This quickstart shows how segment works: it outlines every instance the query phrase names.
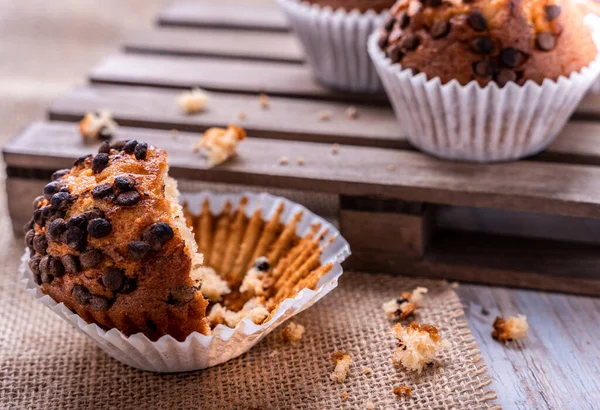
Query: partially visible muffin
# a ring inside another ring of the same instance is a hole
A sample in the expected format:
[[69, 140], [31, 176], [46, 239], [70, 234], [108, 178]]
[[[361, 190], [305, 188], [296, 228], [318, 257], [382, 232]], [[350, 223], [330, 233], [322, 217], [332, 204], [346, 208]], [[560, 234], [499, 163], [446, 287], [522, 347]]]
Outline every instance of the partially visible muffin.
[[390, 15], [381, 30], [379, 45], [393, 63], [400, 63], [403, 69], [410, 68], [416, 73], [425, 73], [428, 79], [438, 77], [443, 84], [455, 79], [463, 85], [475, 80], [482, 86], [495, 81], [500, 87], [509, 82], [524, 84], [528, 79], [540, 84], [545, 79], [557, 80], [561, 76], [567, 76], [589, 65], [596, 58], [597, 50], [589, 30], [583, 22], [583, 16], [579, 8], [571, 1], [539, 0], [477, 0], [471, 1], [421, 0], [400, 0], [392, 7]]
[[340, 8], [348, 11], [357, 10], [362, 13], [367, 11], [372, 10], [378, 13], [386, 9], [389, 9], [395, 2], [395, 0], [306, 0], [308, 3], [317, 4], [323, 7], [330, 7], [334, 10]]
[[178, 194], [175, 181], [168, 177], [167, 154], [162, 150], [134, 140], [102, 144], [99, 154], [80, 157], [71, 169], [58, 170], [44, 189], [44, 195], [34, 200], [34, 217], [27, 227], [26, 240], [31, 255], [29, 265], [35, 281], [43, 292], [62, 303], [89, 322], [94, 322], [106, 329], [117, 328], [126, 335], [142, 332], [152, 340], [168, 334], [181, 341], [194, 331], [209, 334], [205, 313], [208, 303], [200, 291], [202, 283], [194, 279], [194, 270], [200, 266], [201, 259], [192, 233], [186, 226], [182, 210], [178, 203]]

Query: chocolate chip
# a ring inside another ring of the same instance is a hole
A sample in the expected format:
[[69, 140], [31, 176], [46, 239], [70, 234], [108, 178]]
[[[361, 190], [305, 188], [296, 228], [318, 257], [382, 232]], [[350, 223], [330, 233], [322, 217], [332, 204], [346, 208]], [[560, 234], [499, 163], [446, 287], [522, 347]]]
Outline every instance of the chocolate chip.
[[556, 42], [556, 39], [554, 35], [550, 33], [546, 32], [539, 33], [536, 39], [536, 44], [539, 49], [543, 51], [548, 51], [552, 50], [555, 46]]
[[407, 12], [402, 12], [398, 18], [398, 22], [401, 29], [404, 29], [409, 26], [410, 22], [410, 18]]
[[475, 38], [471, 46], [473, 50], [474, 51], [479, 54], [488, 54], [492, 52], [493, 50], [493, 44], [490, 38], [485, 36], [482, 36]]
[[504, 65], [508, 67], [513, 68], [519, 65], [522, 61], [522, 54], [515, 48], [510, 47], [502, 50], [501, 55], [501, 60]]
[[86, 236], [84, 231], [80, 228], [76, 226], [69, 226], [66, 232], [66, 240], [67, 246], [71, 249], [79, 251], [84, 251], [86, 247]]
[[71, 274], [78, 273], [81, 269], [80, 263], [78, 258], [74, 255], [70, 254], [65, 254], [67, 255], [62, 256], [61, 261], [65, 269], [66, 273]]
[[269, 270], [270, 269], [270, 265], [267, 259], [265, 258], [261, 258], [257, 259], [254, 265], [254, 267], [258, 270], [262, 272], [265, 272]]
[[48, 225], [47, 230], [47, 236], [50, 241], [58, 242], [62, 242], [62, 237], [67, 229], [67, 224], [63, 218], [57, 218]]
[[96, 218], [89, 221], [88, 226], [88, 234], [94, 238], [102, 238], [107, 236], [111, 233], [112, 229], [112, 225], [108, 220], [100, 218]]
[[35, 210], [40, 208], [44, 202], [46, 200], [44, 196], [39, 196], [35, 198], [32, 204], [34, 209]]
[[507, 69], [502, 69], [495, 77], [495, 82], [500, 86], [498, 87], [502, 87], [505, 85], [509, 82], [515, 82], [517, 78], [516, 74], [514, 71]]
[[138, 144], [137, 140], [128, 140], [123, 147], [123, 151], [129, 154], [133, 153], [135, 149]]
[[95, 186], [92, 190], [92, 197], [95, 199], [100, 199], [108, 197], [112, 197], [114, 195], [113, 186], [109, 183], [106, 183]]
[[194, 288], [185, 286], [180, 286], [182, 287], [177, 287], [172, 289], [167, 302], [169, 304], [177, 306], [181, 306], [186, 304], [193, 300], [196, 294], [196, 290]]
[[54, 194], [58, 193], [60, 189], [62, 186], [59, 182], [55, 181], [52, 181], [45, 186], [43, 191], [44, 193], [44, 197], [49, 200], [51, 199]]
[[49, 262], [51, 257], [49, 255], [45, 255], [47, 256], [42, 257], [39, 264], [38, 269], [39, 267], [39, 272], [42, 274], [46, 273], [46, 274], [50, 273], [50, 271]]
[[545, 8], [546, 21], [552, 21], [558, 17], [561, 13], [561, 7], [557, 5], [546, 5]]
[[28, 248], [33, 249], [33, 243], [35, 236], [35, 231], [32, 229], [30, 229], [25, 235], [25, 243]]
[[389, 59], [390, 59], [392, 64], [397, 63], [401, 60], [404, 55], [399, 46], [395, 45], [393, 46], [387, 50], [387, 55]]
[[427, 0], [423, 3], [427, 6], [432, 7], [437, 7], [441, 5], [442, 4], [442, 0]]
[[111, 146], [109, 142], [108, 141], [104, 141], [100, 146], [98, 150], [98, 153], [104, 153], [109, 154], [110, 152]]
[[140, 198], [140, 194], [136, 191], [131, 191], [120, 194], [116, 199], [115, 202], [116, 205], [123, 206], [134, 206], [139, 202]]
[[92, 249], [82, 253], [80, 256], [80, 262], [83, 268], [93, 268], [99, 265], [102, 260], [102, 252], [97, 249]]
[[132, 259], [136, 260], [140, 260], [144, 258], [151, 250], [151, 246], [143, 241], [133, 241], [128, 244], [129, 255], [130, 255]]
[[[102, 127], [98, 132], [98, 137], [105, 142], [108, 143], [108, 141], [112, 140], [114, 136], [113, 132], [110, 128], [106, 127]], [[109, 144], [109, 148], [110, 150], [110, 146]]]
[[95, 208], [94, 209], [84, 212], [84, 214], [88, 221], [97, 218], [105, 218], [105, 214], [102, 210]]
[[101, 296], [96, 295], [92, 295], [89, 302], [91, 310], [103, 312], [109, 309], [110, 305], [109, 301], [105, 298]]
[[93, 157], [91, 156], [93, 155], [90, 154], [82, 156], [75, 160], [73, 164], [74, 166], [78, 166], [84, 163], [87, 159]]
[[392, 15], [390, 14], [387, 18], [384, 23], [384, 29], [389, 32], [390, 31], [391, 31], [396, 21], [396, 18]]
[[447, 21], [443, 20], [437, 22], [433, 24], [430, 31], [431, 35], [434, 39], [438, 39], [446, 36], [449, 32], [450, 28], [450, 23]]
[[478, 32], [485, 31], [487, 28], [487, 22], [485, 18], [481, 12], [477, 10], [473, 10], [470, 14], [467, 19], [468, 24], [476, 31]]
[[100, 153], [95, 156], [94, 157], [92, 161], [92, 171], [95, 173], [99, 173], [103, 171], [108, 165], [109, 161], [109, 155], [105, 153]]
[[164, 243], [172, 239], [174, 235], [173, 229], [166, 223], [162, 222], [159, 222], [152, 225], [143, 233], [142, 238], [145, 242], [149, 244], [153, 250], [157, 251], [161, 249]]
[[71, 195], [67, 192], [57, 192], [59, 193], [54, 194], [51, 199], [51, 206], [55, 209], [59, 211], [65, 211], [69, 208], [71, 201]]
[[47, 274], [43, 273], [42, 275], [41, 273], [41, 282], [44, 283], [49, 284], [54, 281], [54, 276], [51, 274]]
[[125, 192], [133, 190], [135, 186], [135, 180], [132, 178], [123, 176], [119, 176], [115, 178], [114, 182], [114, 186], [117, 190], [121, 192]]
[[122, 270], [115, 267], [111, 267], [102, 275], [102, 282], [106, 287], [112, 291], [118, 291], [122, 287], [125, 282], [125, 276]]
[[128, 294], [132, 292], [137, 289], [137, 283], [136, 279], [132, 278], [126, 278], [126, 279], [123, 285], [119, 291], [119, 293], [124, 294]]
[[472, 68], [474, 73], [479, 76], [486, 77], [490, 75], [491, 75], [492, 71], [491, 64], [486, 60], [481, 60], [474, 63], [473, 62]]
[[384, 49], [386, 46], [388, 42], [388, 34], [384, 32], [382, 32], [378, 40], [378, 44], [379, 48]]
[[135, 148], [134, 153], [136, 159], [139, 160], [145, 160], [147, 156], [148, 144], [144, 142], [138, 144]]
[[68, 227], [74, 226], [79, 228], [84, 231], [86, 231], [87, 227], [88, 219], [85, 214], [80, 214], [74, 216], [69, 219], [67, 223]]
[[72, 290], [72, 294], [74, 298], [77, 302], [78, 303], [82, 305], [87, 305], [90, 303], [91, 295], [88, 289], [85, 287], [81, 285], [75, 285]]
[[42, 255], [45, 255], [48, 245], [47, 239], [46, 239], [45, 235], [41, 234], [36, 234], [33, 239], [32, 246], [35, 251]]
[[33, 277], [35, 283], [39, 286], [41, 286], [43, 282], [40, 274], [34, 274]]
[[41, 209], [39, 209], [34, 212], [33, 217], [34, 221], [37, 225], [42, 226], [45, 224], [45, 220], [43, 212]]
[[28, 265], [31, 271], [35, 274], [39, 274], [40, 272], [39, 267], [41, 259], [39, 256], [34, 256], [32, 257], [31, 257], [28, 263]]
[[419, 46], [420, 42], [420, 41], [419, 37], [415, 34], [406, 34], [400, 43], [401, 48], [410, 51], [414, 50]]
[[71, 169], [62, 169], [54, 172], [51, 177], [52, 180], [55, 181], [61, 178], [65, 175], [69, 174], [70, 170]]
[[111, 148], [116, 150], [118, 151], [122, 150], [125, 145], [128, 141], [129, 140], [119, 140], [112, 144]]
[[[55, 277], [60, 277], [64, 275], [64, 267], [60, 260], [49, 255], [45, 255], [40, 262], [40, 269], [41, 273], [46, 273], [50, 274]], [[45, 258], [48, 261], [44, 261]]]

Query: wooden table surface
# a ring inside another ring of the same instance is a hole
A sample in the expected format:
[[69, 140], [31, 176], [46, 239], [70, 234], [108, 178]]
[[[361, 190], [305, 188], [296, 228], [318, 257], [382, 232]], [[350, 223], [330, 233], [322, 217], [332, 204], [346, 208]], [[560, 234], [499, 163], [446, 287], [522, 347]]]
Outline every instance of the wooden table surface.
[[[534, 409], [599, 409], [600, 394], [600, 300], [596, 298], [466, 284], [462, 284], [456, 289], [465, 307], [470, 326], [478, 342], [493, 381], [493, 386], [503, 408]], [[0, 1], [0, 54], [2, 58], [0, 69], [0, 143], [4, 144], [8, 139], [31, 121], [44, 118], [45, 109], [55, 99], [75, 84], [83, 84], [86, 72], [104, 56], [115, 50], [124, 39], [130, 37], [134, 31], [151, 25], [154, 17], [167, 2], [158, 0], [105, 0], [101, 2], [86, 0], [63, 2], [49, 2], [41, 0]], [[513, 315], [519, 313], [526, 314], [531, 326], [527, 340], [505, 347], [490, 338], [491, 324], [496, 315]], [[0, 225], [6, 225], [7, 217], [5, 205], [0, 208]], [[0, 190], [0, 202], [5, 203], [5, 190], [3, 185]], [[4, 164], [0, 164], [0, 174], [4, 182]], [[269, 0], [255, 0], [255, 3], [270, 3]]]

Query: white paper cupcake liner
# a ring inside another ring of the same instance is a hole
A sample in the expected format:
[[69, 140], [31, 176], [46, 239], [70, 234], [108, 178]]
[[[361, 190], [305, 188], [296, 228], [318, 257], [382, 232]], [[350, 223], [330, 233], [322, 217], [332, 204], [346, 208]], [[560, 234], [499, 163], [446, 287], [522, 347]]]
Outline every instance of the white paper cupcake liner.
[[361, 14], [358, 10], [348, 11], [341, 9], [333, 10], [329, 7], [322, 7], [297, 0], [278, 0], [290, 24], [300, 41], [315, 76], [321, 83], [329, 87], [352, 92], [373, 93], [383, 91], [383, 87], [368, 55], [366, 44], [369, 36], [377, 27], [381, 26], [385, 17], [385, 12], [377, 13], [371, 10]]
[[[511, 82], [502, 88], [493, 82], [482, 88], [474, 81], [462, 87], [456, 80], [442, 85], [439, 77], [428, 80], [424, 72], [414, 76], [411, 69], [404, 69], [398, 64], [392, 64], [377, 44], [378, 32], [373, 32], [368, 41], [368, 50], [383, 83], [396, 115], [410, 143], [425, 152], [446, 159], [486, 162], [510, 160], [535, 154], [546, 148], [562, 129], [582, 98], [600, 73], [600, 55], [587, 67], [566, 77], [560, 77], [557, 82], [547, 79], [540, 85], [530, 81], [521, 86]], [[598, 33], [594, 31], [594, 40], [598, 46]]]
[[143, 333], [126, 336], [116, 329], [106, 331], [95, 324], [88, 323], [61, 303], [42, 293], [39, 287], [34, 283], [31, 272], [28, 267], [29, 249], [23, 255], [20, 267], [20, 274], [27, 291], [80, 331], [90, 337], [99, 347], [116, 360], [133, 367], [143, 370], [157, 372], [181, 372], [201, 369], [217, 365], [239, 356], [249, 350], [283, 322], [311, 306], [336, 287], [339, 278], [343, 272], [341, 264], [351, 253], [348, 243], [331, 224], [302, 206], [286, 199], [263, 193], [219, 194], [208, 192], [196, 194], [181, 194], [181, 201], [187, 201], [191, 210], [199, 210], [205, 199], [209, 198], [211, 211], [215, 214], [219, 214], [228, 200], [237, 208], [242, 197], [248, 198], [246, 213], [249, 218], [258, 206], [262, 211], [264, 219], [269, 219], [281, 202], [285, 203], [285, 209], [280, 221], [286, 223], [299, 211], [303, 211], [303, 217], [297, 228], [297, 234], [302, 237], [314, 223], [321, 223], [323, 229], [329, 229], [328, 238], [334, 236], [335, 240], [321, 254], [321, 264], [333, 263], [333, 269], [322, 277], [314, 290], [304, 289], [295, 296], [284, 300], [268, 322], [257, 325], [246, 317], [234, 329], [221, 325], [216, 326], [212, 335], [204, 335], [194, 332], [181, 342], [168, 335], [152, 343]]

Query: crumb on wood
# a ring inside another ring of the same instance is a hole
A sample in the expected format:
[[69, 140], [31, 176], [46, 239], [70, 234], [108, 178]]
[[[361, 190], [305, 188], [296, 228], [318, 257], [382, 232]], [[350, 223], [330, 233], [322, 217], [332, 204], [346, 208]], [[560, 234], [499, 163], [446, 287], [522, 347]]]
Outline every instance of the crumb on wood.
[[456, 289], [459, 287], [459, 283], [457, 282], [453, 282], [449, 285], [451, 285], [451, 288]]
[[203, 90], [199, 88], [195, 88], [187, 91], [185, 91], [179, 95], [177, 102], [180, 108], [184, 113], [188, 114], [192, 114], [200, 112], [205, 109], [208, 98], [208, 94]]
[[396, 169], [397, 168], [396, 164], [388, 164], [387, 166], [387, 170], [392, 171]]
[[481, 314], [485, 316], [488, 316], [490, 314], [489, 309], [488, 311], [485, 307], [481, 307]]
[[259, 96], [259, 103], [261, 108], [264, 109], [268, 109], [270, 105], [268, 95], [261, 93]]
[[335, 352], [331, 357], [335, 365], [334, 371], [331, 373], [330, 378], [333, 381], [337, 383], [341, 383], [345, 381], [350, 371], [350, 367], [352, 360], [350, 356], [345, 352]]
[[289, 162], [289, 160], [287, 156], [281, 156], [278, 161], [279, 165], [287, 165]]
[[178, 130], [176, 129], [171, 129], [169, 133], [169, 138], [173, 140], [176, 140], [178, 137]]
[[283, 328], [281, 333], [284, 341], [291, 343], [296, 343], [301, 340], [305, 331], [305, 327], [300, 324], [294, 322], [290, 322], [288, 325]]
[[366, 375], [371, 375], [372, 373], [372, 369], [368, 367], [363, 367], [363, 374]]
[[347, 392], [344, 392], [342, 393], [340, 398], [342, 402], [344, 402], [348, 401], [349, 395]]
[[242, 121], [246, 120], [247, 118], [247, 114], [244, 112], [239, 112], [238, 115], [238, 119]]
[[323, 111], [319, 111], [317, 115], [320, 122], [321, 121], [328, 121], [332, 118], [332, 114], [330, 111], [324, 110]]
[[332, 154], [338, 154], [340, 149], [340, 145], [338, 143], [334, 143], [333, 145], [332, 143], [331, 150]]
[[401, 365], [406, 369], [421, 373], [426, 367], [432, 363], [437, 353], [449, 346], [449, 343], [441, 338], [437, 328], [431, 325], [414, 322], [405, 327], [399, 322], [391, 331], [392, 335], [397, 339], [397, 347], [392, 358], [393, 363]]
[[298, 157], [297, 158], [297, 164], [301, 166], [304, 165], [305, 161], [304, 163], [304, 158], [300, 156]]
[[411, 395], [412, 389], [408, 386], [403, 385], [399, 385], [395, 387], [394, 386], [393, 393], [396, 395], [400, 397], [410, 397]]
[[525, 338], [529, 327], [526, 317], [523, 315], [518, 315], [517, 317], [511, 316], [507, 319], [498, 316], [493, 323], [493, 328], [492, 337], [501, 342], [510, 342], [514, 340]]
[[350, 119], [356, 119], [358, 116], [358, 111], [356, 107], [354, 106], [350, 106], [346, 109], [345, 113], [347, 118]]
[[114, 120], [111, 113], [106, 110], [101, 110], [98, 112], [87, 112], [78, 124], [79, 130], [85, 144], [93, 144], [99, 141], [109, 141], [113, 138], [118, 127], [118, 125]]
[[230, 124], [227, 129], [219, 128], [211, 128], [207, 130], [193, 148], [194, 152], [203, 150], [208, 157], [209, 161], [212, 166], [220, 164], [235, 155], [238, 143], [246, 138], [245, 130], [240, 127]]

